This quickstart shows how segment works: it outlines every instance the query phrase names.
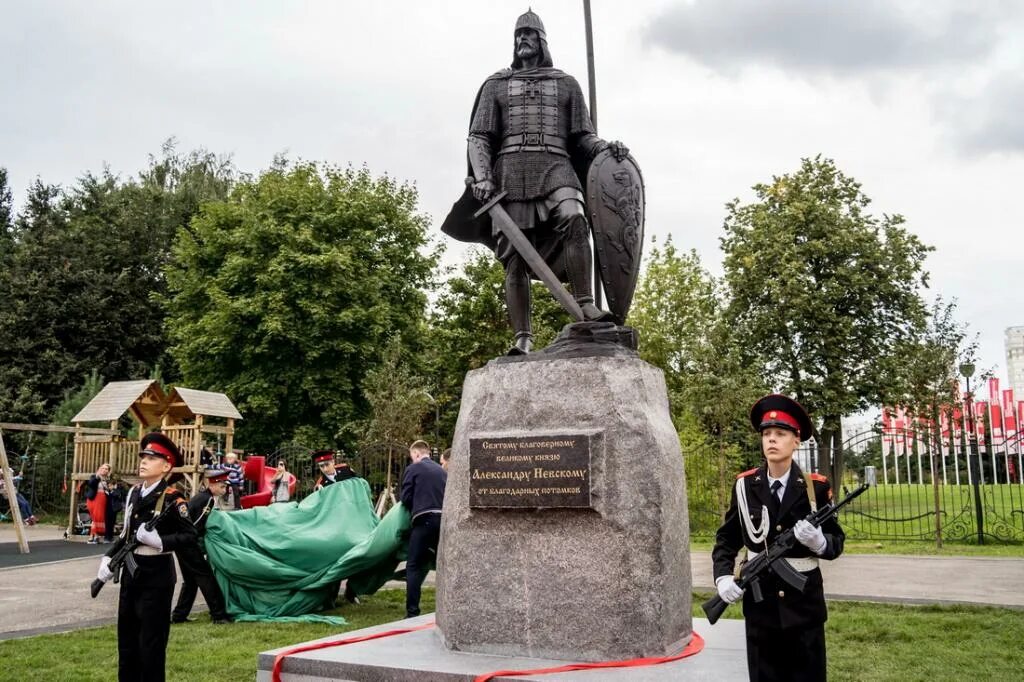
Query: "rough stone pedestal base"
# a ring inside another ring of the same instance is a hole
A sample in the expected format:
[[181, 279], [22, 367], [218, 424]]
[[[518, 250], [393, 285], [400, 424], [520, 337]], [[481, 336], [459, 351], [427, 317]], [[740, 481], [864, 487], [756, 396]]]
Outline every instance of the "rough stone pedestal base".
[[[685, 478], [678, 438], [670, 419], [663, 372], [635, 357], [581, 357], [491, 364], [467, 374], [453, 446], [444, 506], [437, 576], [437, 626], [447, 647], [457, 651], [578, 661], [591, 661], [667, 655], [680, 652], [691, 636], [691, 587]], [[538, 438], [577, 433], [590, 435], [590, 508], [470, 508], [470, 438]]]
[[[401, 635], [302, 653], [286, 658], [281, 682], [471, 682], [478, 675], [499, 670], [541, 669], [564, 665], [565, 661], [520, 657], [516, 658], [454, 652], [443, 647], [436, 628]], [[747, 680], [744, 627], [740, 620], [721, 620], [712, 627], [703, 619], [694, 619], [693, 629], [705, 639], [705, 649], [696, 655], [674, 662], [650, 667], [594, 670], [516, 677], [496, 677], [495, 682], [663, 682], [667, 680], [685, 680], [689, 682], [730, 682]], [[419, 617], [334, 636], [317, 641], [336, 640], [417, 625], [431, 621], [433, 615]], [[274, 659], [280, 649], [259, 653], [256, 682], [270, 682]]]

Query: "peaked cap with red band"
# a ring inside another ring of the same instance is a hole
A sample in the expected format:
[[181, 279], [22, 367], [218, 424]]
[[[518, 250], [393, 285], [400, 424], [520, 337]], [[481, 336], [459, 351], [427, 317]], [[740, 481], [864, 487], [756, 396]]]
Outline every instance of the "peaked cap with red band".
[[164, 433], [152, 432], [143, 437], [140, 443], [140, 451], [139, 456], [150, 455], [158, 457], [163, 459], [170, 463], [172, 467], [179, 467], [183, 465], [183, 459], [179, 449]]
[[204, 476], [207, 482], [214, 483], [226, 482], [229, 477], [229, 472], [225, 470], [215, 469], [208, 469], [204, 471]]
[[812, 426], [809, 416], [802, 406], [794, 400], [781, 394], [770, 394], [759, 399], [751, 408], [750, 419], [753, 426], [759, 432], [768, 427], [777, 427], [787, 429], [797, 434], [801, 441], [806, 441], [811, 435]]
[[318, 464], [324, 461], [334, 461], [335, 454], [333, 450], [317, 450], [312, 455], [313, 464]]

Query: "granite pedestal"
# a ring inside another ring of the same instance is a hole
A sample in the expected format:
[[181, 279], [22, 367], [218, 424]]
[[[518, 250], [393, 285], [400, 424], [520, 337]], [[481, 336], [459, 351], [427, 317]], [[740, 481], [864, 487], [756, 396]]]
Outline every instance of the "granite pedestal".
[[636, 357], [531, 357], [529, 362], [494, 362], [467, 374], [449, 467], [437, 571], [437, 628], [446, 647], [457, 651], [574, 661], [594, 661], [668, 655], [681, 651], [691, 635], [691, 590], [685, 476], [677, 434], [671, 422], [663, 372]]
[[[478, 675], [499, 670], [540, 669], [564, 665], [567, 661], [522, 657], [507, 657], [449, 651], [442, 645], [437, 628], [298, 654], [286, 658], [282, 672], [282, 682], [325, 682], [329, 680], [349, 682], [471, 682]], [[747, 680], [743, 621], [721, 620], [712, 627], [703, 619], [693, 619], [693, 629], [705, 639], [705, 649], [693, 656], [670, 663], [647, 667], [591, 670], [518, 677], [497, 677], [495, 681], [510, 682], [521, 680], [537, 682], [663, 682], [667, 680], [686, 680], [690, 682], [729, 682]], [[433, 614], [330, 637], [318, 641], [331, 641], [427, 623], [433, 619]], [[270, 682], [274, 659], [280, 649], [259, 653], [256, 682]]]

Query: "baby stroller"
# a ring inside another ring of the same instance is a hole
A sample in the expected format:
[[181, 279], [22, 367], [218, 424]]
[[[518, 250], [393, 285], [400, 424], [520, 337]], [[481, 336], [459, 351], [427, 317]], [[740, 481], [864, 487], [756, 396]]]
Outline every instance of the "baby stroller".
[[74, 527], [72, 530], [72, 535], [89, 535], [92, 522], [91, 516], [84, 502], [79, 502], [74, 521]]

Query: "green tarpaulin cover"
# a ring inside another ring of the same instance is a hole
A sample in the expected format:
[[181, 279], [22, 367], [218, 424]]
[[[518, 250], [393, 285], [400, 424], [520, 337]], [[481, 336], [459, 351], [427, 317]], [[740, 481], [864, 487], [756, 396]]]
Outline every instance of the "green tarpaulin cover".
[[382, 519], [378, 519], [372, 507], [368, 482], [361, 478], [353, 478], [326, 487], [299, 502], [281, 503], [240, 511], [213, 513], [208, 521], [205, 548], [231, 615], [242, 621], [293, 620], [344, 622], [340, 617], [312, 615], [317, 612], [333, 608], [340, 581], [347, 578], [357, 594], [372, 594], [391, 578], [398, 563], [405, 558], [405, 536], [410, 525], [409, 512], [398, 504]]

